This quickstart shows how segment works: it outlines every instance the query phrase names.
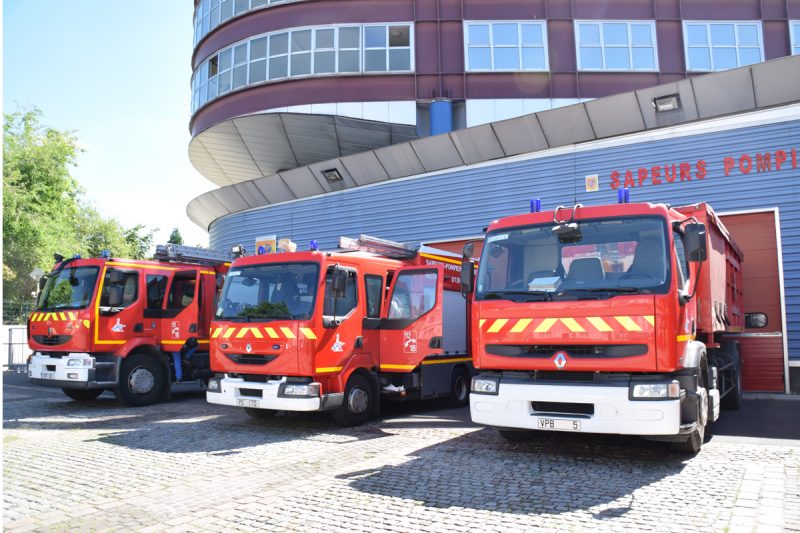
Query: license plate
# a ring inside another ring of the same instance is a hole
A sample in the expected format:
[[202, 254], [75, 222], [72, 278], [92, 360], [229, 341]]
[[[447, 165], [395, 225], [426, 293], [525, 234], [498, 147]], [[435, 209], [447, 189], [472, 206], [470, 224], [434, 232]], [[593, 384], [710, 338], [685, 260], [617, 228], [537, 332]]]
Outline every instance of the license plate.
[[51, 380], [55, 379], [55, 373], [49, 373], [45, 372], [41, 374], [41, 379], [46, 379]]
[[241, 407], [245, 407], [258, 408], [259, 404], [259, 401], [255, 399], [251, 399], [239, 398], [237, 400], [237, 405]]
[[538, 418], [537, 425], [538, 429], [568, 431], [581, 431], [581, 421], [579, 420], [560, 419], [548, 418]]

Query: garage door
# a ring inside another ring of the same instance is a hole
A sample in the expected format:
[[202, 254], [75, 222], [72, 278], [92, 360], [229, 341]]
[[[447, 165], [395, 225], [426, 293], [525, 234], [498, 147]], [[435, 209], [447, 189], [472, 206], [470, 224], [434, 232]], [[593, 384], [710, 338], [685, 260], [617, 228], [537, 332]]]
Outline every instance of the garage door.
[[784, 392], [786, 352], [782, 298], [783, 292], [778, 243], [779, 220], [777, 209], [772, 209], [765, 211], [740, 213], [720, 214], [721, 219], [744, 254], [743, 271], [744, 295], [744, 313], [765, 313], [768, 318], [767, 327], [759, 329], [746, 329], [744, 333], [736, 335], [740, 343], [743, 366], [743, 390], [750, 391]]

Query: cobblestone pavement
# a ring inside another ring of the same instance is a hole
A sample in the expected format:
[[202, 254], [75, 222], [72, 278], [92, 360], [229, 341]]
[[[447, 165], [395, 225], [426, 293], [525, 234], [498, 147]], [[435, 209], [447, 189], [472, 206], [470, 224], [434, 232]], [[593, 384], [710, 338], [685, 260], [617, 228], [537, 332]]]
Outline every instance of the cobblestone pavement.
[[267, 421], [249, 419], [241, 410], [207, 404], [200, 392], [183, 393], [168, 403], [137, 409], [124, 408], [108, 392], [95, 402], [80, 403], [69, 400], [60, 391], [6, 383], [4, 391], [3, 524], [5, 531], [165, 531], [461, 531], [588, 530], [629, 531], [800, 531], [800, 441], [740, 443], [727, 437], [712, 439], [694, 459], [670, 452], [664, 445], [633, 438], [547, 433], [527, 443], [507, 443], [492, 429], [471, 425], [467, 409], [445, 410], [434, 407], [391, 409], [389, 414], [358, 429], [340, 429], [323, 414], [279, 416]]

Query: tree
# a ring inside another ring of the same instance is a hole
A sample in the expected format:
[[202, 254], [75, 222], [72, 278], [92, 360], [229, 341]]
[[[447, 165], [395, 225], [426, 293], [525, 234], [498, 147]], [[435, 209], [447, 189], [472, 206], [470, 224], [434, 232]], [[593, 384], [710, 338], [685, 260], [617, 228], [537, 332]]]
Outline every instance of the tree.
[[174, 227], [169, 237], [168, 242], [170, 244], [183, 245], [183, 239], [178, 228]]
[[142, 233], [147, 230], [144, 225], [140, 224], [126, 230], [124, 236], [131, 252], [130, 258], [135, 259], [144, 259], [148, 256], [153, 244], [155, 230], [151, 230], [146, 233]]

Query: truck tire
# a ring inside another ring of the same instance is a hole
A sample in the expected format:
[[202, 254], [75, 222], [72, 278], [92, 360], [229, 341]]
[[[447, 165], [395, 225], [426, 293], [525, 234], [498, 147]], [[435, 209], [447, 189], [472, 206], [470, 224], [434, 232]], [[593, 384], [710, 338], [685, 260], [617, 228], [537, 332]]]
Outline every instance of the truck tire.
[[335, 422], [340, 425], [346, 427], [351, 427], [361, 425], [369, 419], [373, 410], [376, 397], [373, 388], [367, 379], [363, 375], [357, 374], [352, 374], [348, 380], [345, 390], [344, 399], [340, 407], [332, 411], [332, 416]]
[[535, 430], [527, 430], [505, 429], [499, 429], [498, 431], [502, 438], [509, 442], [529, 442], [535, 439]]
[[736, 357], [736, 363], [731, 371], [732, 375], [733, 387], [721, 400], [720, 404], [721, 408], [728, 410], [737, 410], [741, 408], [742, 402], [742, 377], [741, 360], [737, 352]]
[[242, 407], [245, 413], [252, 418], [261, 420], [266, 419], [272, 418], [276, 414], [276, 410], [245, 407]]
[[698, 403], [698, 410], [696, 423], [695, 427], [685, 440], [672, 443], [672, 448], [679, 452], [694, 455], [699, 452], [706, 437], [706, 430], [710, 420], [709, 414], [710, 406], [709, 397], [706, 389], [704, 380], [700, 378], [697, 392], [700, 396], [700, 400]]
[[166, 379], [163, 369], [155, 359], [142, 353], [134, 353], [123, 359], [120, 370], [119, 383], [115, 391], [116, 398], [125, 405], [134, 407], [150, 405], [155, 403], [163, 396]]
[[453, 408], [466, 406], [469, 402], [470, 385], [469, 374], [464, 367], [456, 367], [453, 371], [451, 382], [450, 394], [447, 398], [446, 402], [448, 406]]
[[90, 401], [95, 399], [101, 395], [104, 391], [104, 389], [73, 389], [61, 388], [65, 395], [74, 400], [79, 401]]

